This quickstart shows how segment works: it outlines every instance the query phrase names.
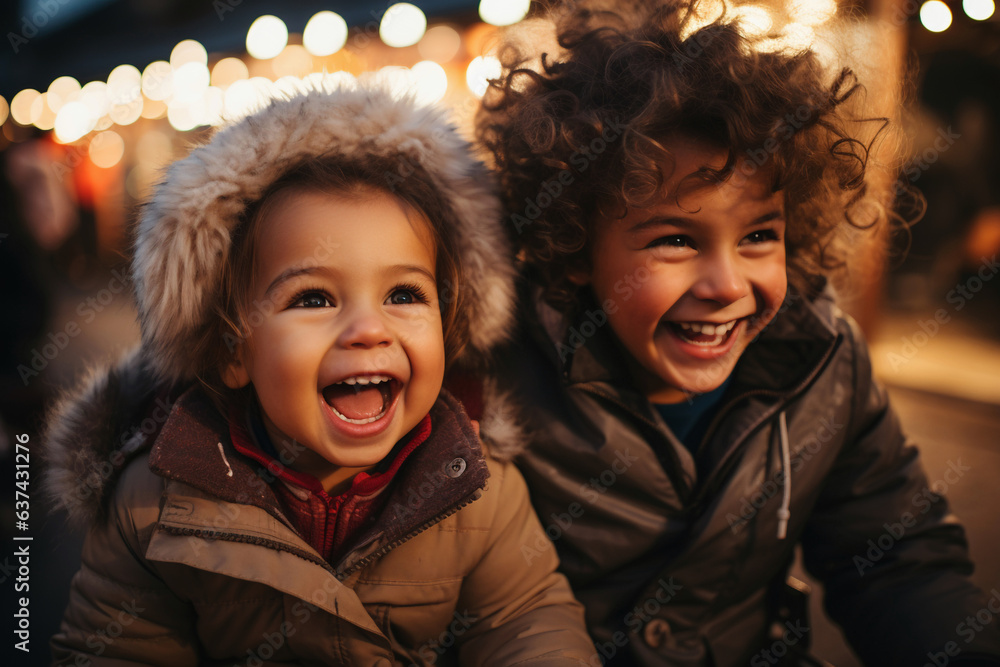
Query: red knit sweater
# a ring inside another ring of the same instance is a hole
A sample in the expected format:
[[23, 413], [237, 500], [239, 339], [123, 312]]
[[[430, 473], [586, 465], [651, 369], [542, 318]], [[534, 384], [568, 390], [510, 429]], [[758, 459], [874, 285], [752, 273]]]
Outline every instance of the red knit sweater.
[[302, 537], [331, 564], [344, 555], [344, 548], [351, 545], [351, 538], [381, 510], [384, 491], [409, 454], [431, 434], [431, 420], [428, 414], [408, 435], [408, 441], [398, 452], [390, 465], [384, 472], [358, 472], [347, 490], [333, 497], [326, 493], [318, 479], [310, 474], [294, 471], [256, 445], [241, 420], [230, 415], [229, 424], [231, 440], [237, 451], [264, 466], [275, 476], [271, 485], [288, 516]]

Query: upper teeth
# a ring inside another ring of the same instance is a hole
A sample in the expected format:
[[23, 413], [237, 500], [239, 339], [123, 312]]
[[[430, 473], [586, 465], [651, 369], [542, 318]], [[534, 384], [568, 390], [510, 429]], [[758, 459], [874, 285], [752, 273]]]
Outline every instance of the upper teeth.
[[350, 385], [361, 384], [361, 385], [376, 384], [383, 382], [387, 382], [391, 380], [390, 376], [382, 375], [367, 375], [365, 376], [355, 376], [346, 378], [338, 382]]
[[682, 329], [691, 331], [702, 334], [711, 335], [719, 335], [727, 333], [734, 327], [738, 320], [733, 320], [726, 323], [716, 325], [711, 323], [685, 322], [677, 322]]

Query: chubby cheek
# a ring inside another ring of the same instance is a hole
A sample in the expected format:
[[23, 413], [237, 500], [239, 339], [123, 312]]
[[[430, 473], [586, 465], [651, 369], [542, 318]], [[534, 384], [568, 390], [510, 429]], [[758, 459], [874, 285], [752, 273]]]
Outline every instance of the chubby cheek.
[[770, 264], [766, 267], [760, 267], [755, 278], [755, 288], [762, 302], [759, 306], [761, 311], [765, 313], [767, 322], [774, 318], [781, 306], [787, 293], [787, 271], [783, 254], [780, 263], [776, 262]]
[[304, 388], [315, 389], [322, 352], [318, 350], [314, 350], [308, 335], [283, 335], [279, 331], [263, 330], [253, 340], [254, 347], [250, 372], [258, 393], [262, 398], [267, 394], [278, 396], [302, 392]]

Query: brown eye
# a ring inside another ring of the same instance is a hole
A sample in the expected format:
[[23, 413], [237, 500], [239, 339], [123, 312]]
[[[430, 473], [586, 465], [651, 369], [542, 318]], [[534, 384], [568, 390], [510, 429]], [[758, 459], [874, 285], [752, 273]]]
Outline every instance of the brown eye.
[[774, 230], [768, 229], [751, 232], [744, 238], [745, 242], [752, 244], [758, 244], [778, 240], [777, 234]]
[[426, 294], [422, 288], [417, 285], [414, 284], [410, 285], [401, 285], [396, 287], [385, 302], [392, 305], [403, 305], [423, 303], [428, 303]]
[[298, 297], [293, 304], [294, 307], [311, 308], [321, 308], [331, 306], [330, 301], [321, 292], [308, 292]]

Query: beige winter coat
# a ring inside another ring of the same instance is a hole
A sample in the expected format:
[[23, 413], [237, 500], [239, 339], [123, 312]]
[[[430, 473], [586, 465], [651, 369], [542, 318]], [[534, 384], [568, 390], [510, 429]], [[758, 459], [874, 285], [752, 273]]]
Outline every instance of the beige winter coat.
[[[82, 486], [64, 491], [95, 510], [61, 630], [52, 640], [56, 664], [79, 664], [83, 655], [95, 665], [134, 663], [171, 666], [203, 664], [403, 665], [447, 664], [480, 665], [587, 665], [594, 649], [583, 628], [582, 608], [573, 598], [551, 550], [529, 562], [521, 552], [547, 540], [531, 508], [522, 477], [513, 466], [485, 458], [459, 404], [445, 393], [432, 410], [433, 435], [412, 453], [386, 492], [391, 494], [376, 523], [340, 562], [328, 565], [290, 526], [267, 483], [267, 472], [232, 449], [225, 422], [199, 390], [193, 390], [177, 399], [150, 452], [139, 449], [129, 463], [113, 453], [106, 460], [122, 464], [121, 477], [97, 490]], [[103, 379], [104, 391], [91, 390], [70, 416], [76, 433], [87, 434], [102, 430], [101, 420], [113, 413], [109, 400], [122, 392], [120, 379]], [[102, 443], [80, 442], [76, 446], [100, 448]], [[156, 403], [144, 412], [156, 420]]]

